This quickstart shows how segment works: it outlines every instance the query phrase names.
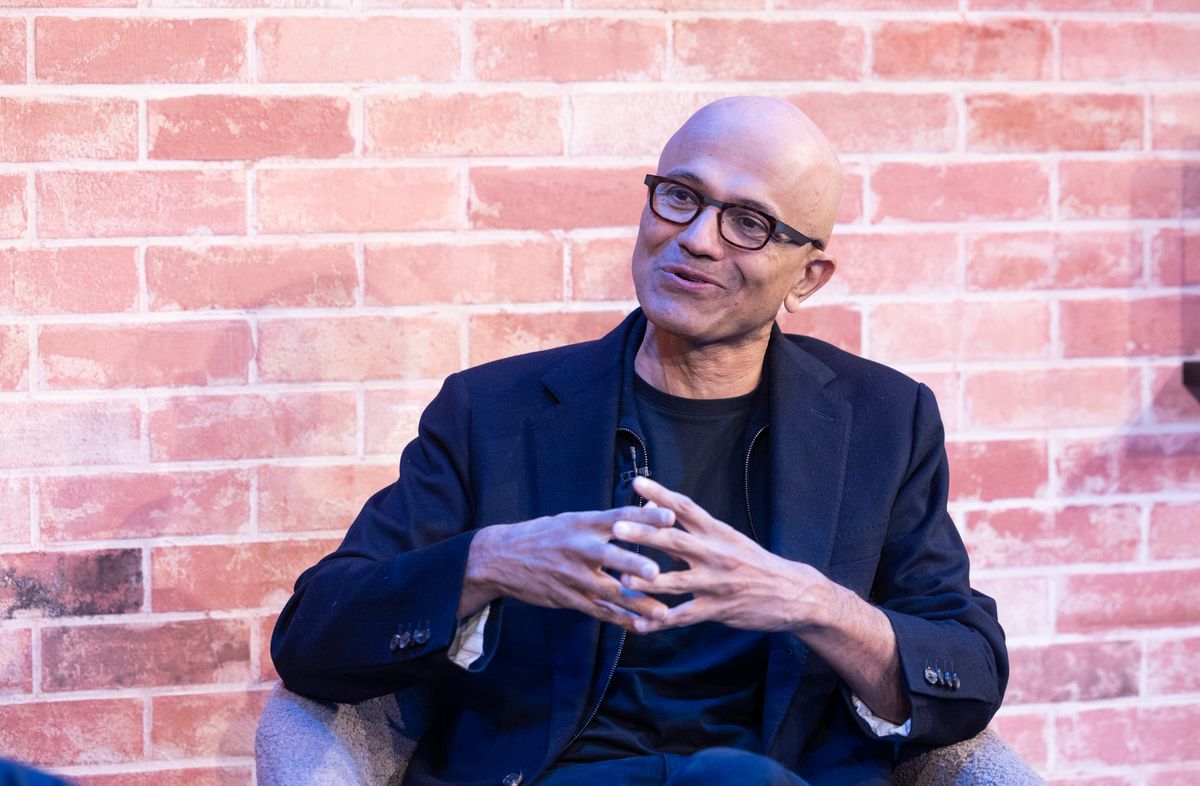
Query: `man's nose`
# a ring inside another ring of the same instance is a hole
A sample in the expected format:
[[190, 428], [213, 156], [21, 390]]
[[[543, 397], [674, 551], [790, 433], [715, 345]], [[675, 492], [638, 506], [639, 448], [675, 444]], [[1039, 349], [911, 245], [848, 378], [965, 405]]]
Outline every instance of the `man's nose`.
[[699, 213], [680, 233], [677, 238], [680, 245], [694, 256], [702, 256], [717, 259], [722, 257], [724, 253], [724, 242], [720, 235], [720, 222], [719, 209], [713, 206], [705, 205]]

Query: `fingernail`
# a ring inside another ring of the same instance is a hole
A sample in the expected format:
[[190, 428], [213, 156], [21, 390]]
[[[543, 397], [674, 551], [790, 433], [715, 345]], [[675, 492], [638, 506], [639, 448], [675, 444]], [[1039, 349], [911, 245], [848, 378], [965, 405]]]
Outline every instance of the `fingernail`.
[[632, 532], [632, 527], [628, 522], [622, 521], [616, 521], [613, 526], [613, 533], [617, 536], [629, 536]]
[[658, 566], [650, 564], [643, 567], [640, 572], [643, 578], [650, 580], [654, 579], [658, 573]]

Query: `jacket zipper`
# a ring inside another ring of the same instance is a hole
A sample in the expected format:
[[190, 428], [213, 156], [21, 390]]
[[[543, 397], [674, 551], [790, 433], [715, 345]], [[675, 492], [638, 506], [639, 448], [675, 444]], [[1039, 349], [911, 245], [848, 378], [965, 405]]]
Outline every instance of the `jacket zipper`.
[[[572, 737], [560, 751], [559, 756], [570, 747], [580, 736], [597, 714], [617, 669], [627, 635], [627, 631], [623, 627], [620, 632], [615, 658], [605, 680], [602, 688], [587, 718]], [[640, 445], [645, 461], [646, 476], [649, 477], [649, 469], [648, 452], [644, 440], [633, 430], [623, 426], [616, 429], [618, 433], [623, 432], [632, 436]], [[631, 447], [634, 461], [634, 470], [637, 471], [637, 463], [636, 448]], [[639, 496], [639, 507], [643, 507], [644, 501]], [[640, 553], [640, 547], [635, 544], [634, 548], [635, 552]]]
[[749, 479], [751, 455], [755, 444], [760, 435], [767, 429], [767, 425], [762, 425], [752, 438], [748, 447], [746, 455], [744, 473], [744, 489], [747, 518], [751, 533], [757, 543], [762, 544], [760, 539], [753, 521], [750, 498]]

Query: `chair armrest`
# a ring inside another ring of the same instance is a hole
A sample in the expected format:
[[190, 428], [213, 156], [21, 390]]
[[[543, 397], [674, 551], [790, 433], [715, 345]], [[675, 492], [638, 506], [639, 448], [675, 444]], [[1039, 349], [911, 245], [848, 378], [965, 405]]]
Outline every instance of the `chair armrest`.
[[423, 726], [422, 695], [392, 694], [353, 704], [342, 704], [316, 701], [296, 694], [278, 684], [268, 699], [258, 723], [255, 744], [258, 783], [262, 786], [304, 786], [308, 784], [327, 786], [361, 786], [367, 784], [399, 784]]
[[986, 729], [978, 735], [965, 741], [931, 750], [900, 763], [894, 771], [894, 785], [899, 786], [1045, 786], [1045, 782], [993, 731]]

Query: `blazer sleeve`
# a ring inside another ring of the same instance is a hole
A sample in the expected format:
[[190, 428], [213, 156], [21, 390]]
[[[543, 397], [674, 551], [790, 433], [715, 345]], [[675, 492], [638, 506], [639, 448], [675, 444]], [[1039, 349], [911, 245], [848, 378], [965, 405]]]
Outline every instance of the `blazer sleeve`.
[[[370, 497], [337, 550], [300, 575], [275, 627], [270, 652], [284, 684], [292, 691], [325, 700], [355, 702], [402, 689], [418, 682], [438, 681], [459, 668], [445, 654], [457, 629], [457, 612], [469, 548], [475, 531], [469, 479], [470, 411], [468, 391], [460, 375], [451, 375], [421, 417], [417, 437], [402, 453], [397, 481]], [[483, 669], [494, 650], [502, 603], [493, 607], [482, 654], [471, 670]]]
[[[870, 597], [888, 617], [895, 631], [903, 678], [912, 705], [911, 730], [906, 742], [924, 745], [943, 745], [969, 738], [985, 728], [1001, 704], [1008, 677], [1007, 650], [993, 600], [969, 587], [969, 560], [962, 541], [946, 509], [948, 490], [948, 469], [942, 424], [932, 391], [919, 384], [914, 408], [911, 458], [892, 510], [892, 518]], [[939, 669], [944, 679], [935, 679]]]

